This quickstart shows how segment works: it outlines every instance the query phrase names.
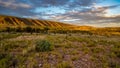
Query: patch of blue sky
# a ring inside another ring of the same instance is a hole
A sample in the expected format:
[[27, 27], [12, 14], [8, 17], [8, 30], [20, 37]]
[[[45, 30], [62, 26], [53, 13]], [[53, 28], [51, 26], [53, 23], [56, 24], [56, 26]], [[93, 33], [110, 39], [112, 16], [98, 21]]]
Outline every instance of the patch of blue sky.
[[45, 8], [41, 7], [39, 7], [34, 10], [32, 11], [36, 13], [41, 13], [52, 14], [61, 13], [61, 14], [66, 12], [66, 10], [61, 8], [62, 7], [45, 7], [47, 8], [43, 7]]
[[120, 5], [120, 0], [105, 0], [101, 2], [96, 4], [96, 5], [105, 6], [118, 5]]
[[100, 3], [95, 4], [98, 6], [112, 6], [117, 5], [117, 7], [113, 8], [109, 8], [107, 12], [107, 14], [112, 15], [116, 15], [120, 14], [120, 0], [107, 0], [103, 1]]

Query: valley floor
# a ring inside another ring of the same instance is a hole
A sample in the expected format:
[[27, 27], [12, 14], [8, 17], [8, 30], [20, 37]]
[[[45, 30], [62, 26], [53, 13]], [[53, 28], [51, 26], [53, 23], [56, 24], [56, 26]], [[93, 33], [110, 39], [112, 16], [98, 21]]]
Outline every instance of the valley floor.
[[[14, 67], [21, 68], [120, 68], [120, 36], [102, 36], [98, 35], [80, 34], [36, 34], [22, 33], [24, 34], [18, 33], [13, 34], [11, 33], [0, 33], [0, 68], [10, 68]], [[46, 40], [50, 42], [54, 47], [55, 48], [51, 51], [45, 52], [38, 52], [35, 50], [36, 42], [36, 41], [40, 41], [38, 40]]]

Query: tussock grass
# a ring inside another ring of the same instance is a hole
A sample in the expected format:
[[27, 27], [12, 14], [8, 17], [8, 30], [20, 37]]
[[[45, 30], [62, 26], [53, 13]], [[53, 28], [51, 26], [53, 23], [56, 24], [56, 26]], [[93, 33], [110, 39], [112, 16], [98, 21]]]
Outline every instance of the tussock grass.
[[[17, 62], [16, 67], [19, 68], [57, 68], [85, 68], [89, 66], [91, 68], [97, 68], [95, 67], [102, 68], [119, 68], [120, 66], [120, 40], [119, 42], [120, 38], [119, 36], [104, 36], [98, 35], [80, 34], [71, 34], [70, 36], [65, 34], [54, 34], [56, 35], [48, 34], [32, 34], [32, 35], [28, 33], [22, 34], [23, 35], [22, 37], [20, 33], [13, 34], [11, 33], [8, 35], [6, 32], [3, 36], [4, 33], [0, 35], [2, 40], [0, 42], [0, 63], [3, 68], [5, 68], [9, 66], [10, 65], [6, 63], [9, 63], [8, 60], [10, 60], [10, 63], [14, 61], [17, 60]], [[25, 38], [20, 38], [23, 37]], [[8, 36], [10, 35], [10, 37]], [[67, 35], [67, 39], [66, 37]], [[16, 59], [13, 59], [14, 58]]]

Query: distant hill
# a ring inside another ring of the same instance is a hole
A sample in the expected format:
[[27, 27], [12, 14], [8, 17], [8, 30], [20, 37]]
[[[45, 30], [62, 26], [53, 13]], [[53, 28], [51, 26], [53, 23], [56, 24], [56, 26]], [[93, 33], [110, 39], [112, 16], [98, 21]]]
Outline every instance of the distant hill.
[[28, 26], [36, 28], [42, 28], [49, 27], [50, 29], [54, 29], [55, 31], [58, 30], [62, 30], [60, 29], [64, 30], [68, 30], [66, 31], [70, 30], [79, 32], [80, 30], [80, 32], [83, 31], [89, 31], [90, 33], [93, 32], [91, 33], [104, 34], [111, 34], [109, 33], [114, 34], [112, 33], [117, 34], [119, 34], [120, 36], [120, 27], [107, 27], [101, 28], [89, 26], [80, 26], [69, 24], [64, 23], [60, 22], [53, 21], [43, 20], [34, 19], [24, 18], [17, 17], [11, 16], [0, 15], [0, 30], [2, 30], [3, 28], [3, 30], [7, 28], [5, 27], [10, 27], [14, 28], [19, 27], [27, 27]]
[[5, 27], [10, 26], [10, 27], [15, 26], [21, 26], [22, 27], [27, 26], [40, 27], [44, 27], [48, 26], [46, 27], [57, 28], [63, 28], [72, 27], [74, 26], [70, 24], [66, 24], [61, 22], [52, 21], [44, 20], [33, 19], [25, 18], [21, 18], [12, 16], [8, 16], [0, 15], [0, 25], [1, 27]]

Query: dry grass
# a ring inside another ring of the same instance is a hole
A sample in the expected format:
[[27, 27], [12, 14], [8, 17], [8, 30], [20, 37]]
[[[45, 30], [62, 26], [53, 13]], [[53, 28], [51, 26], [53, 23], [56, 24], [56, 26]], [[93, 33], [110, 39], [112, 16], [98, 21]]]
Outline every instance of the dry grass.
[[[2, 34], [0, 34], [1, 38], [0, 44], [0, 67], [2, 66], [1, 64], [4, 64], [5, 66], [3, 68], [6, 66], [11, 67], [11, 65], [9, 66], [4, 62], [7, 62], [9, 57], [5, 56], [2, 55], [5, 54], [10, 54], [10, 55], [13, 59], [14, 57], [16, 58], [16, 62], [15, 67], [22, 68], [119, 68], [120, 66], [120, 36], [103, 36], [97, 35], [79, 34], [73, 34], [70, 36], [68, 36], [65, 34], [54, 34], [56, 35], [50, 34], [36, 34], [22, 34], [22, 35], [18, 33], [16, 34], [9, 34], [9, 37], [8, 34], [4, 33], [4, 35]], [[36, 44], [36, 40], [37, 42], [39, 40], [47, 40], [53, 44], [53, 46], [55, 46], [54, 50], [46, 52], [36, 52], [35, 48]], [[7, 63], [12, 63], [12, 67], [15, 61], [12, 59]], [[2, 60], [5, 59], [7, 60]], [[66, 35], [67, 37], [66, 39]]]

